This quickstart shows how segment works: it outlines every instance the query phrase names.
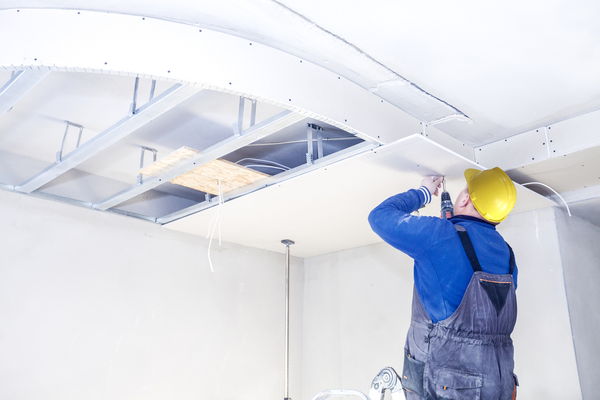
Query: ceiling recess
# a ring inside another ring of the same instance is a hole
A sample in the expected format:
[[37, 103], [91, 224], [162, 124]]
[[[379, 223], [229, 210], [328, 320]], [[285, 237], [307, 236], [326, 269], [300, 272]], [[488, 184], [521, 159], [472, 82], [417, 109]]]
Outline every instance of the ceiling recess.
[[[268, 175], [223, 159], [219, 159], [210, 161], [172, 179], [171, 183], [179, 185], [214, 195], [218, 195], [227, 193], [235, 189], [241, 188], [261, 180], [270, 175]], [[182, 161], [190, 158], [197, 154], [197, 150], [186, 147], [182, 147], [158, 161], [140, 170], [141, 175], [156, 176], [174, 167]]]

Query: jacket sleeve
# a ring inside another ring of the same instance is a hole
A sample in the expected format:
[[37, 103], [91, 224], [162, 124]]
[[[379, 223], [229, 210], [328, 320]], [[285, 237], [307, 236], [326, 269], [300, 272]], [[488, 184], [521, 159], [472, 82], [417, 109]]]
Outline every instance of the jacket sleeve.
[[368, 218], [372, 230], [381, 237], [384, 241], [413, 258], [419, 257], [432, 247], [433, 240], [446, 221], [436, 217], [414, 216], [410, 214], [430, 202], [431, 196], [426, 188], [422, 187], [418, 189], [412, 189], [406, 192], [398, 194], [387, 199], [371, 211]]

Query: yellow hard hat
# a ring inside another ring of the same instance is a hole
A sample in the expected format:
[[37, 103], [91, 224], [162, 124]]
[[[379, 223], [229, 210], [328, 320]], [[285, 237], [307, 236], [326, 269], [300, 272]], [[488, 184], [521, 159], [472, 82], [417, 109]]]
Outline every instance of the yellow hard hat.
[[502, 169], [496, 167], [488, 170], [466, 169], [464, 172], [469, 194], [472, 202], [475, 208], [481, 215], [486, 220], [494, 223], [498, 223], [504, 220], [512, 210], [516, 202], [516, 189], [511, 179]]

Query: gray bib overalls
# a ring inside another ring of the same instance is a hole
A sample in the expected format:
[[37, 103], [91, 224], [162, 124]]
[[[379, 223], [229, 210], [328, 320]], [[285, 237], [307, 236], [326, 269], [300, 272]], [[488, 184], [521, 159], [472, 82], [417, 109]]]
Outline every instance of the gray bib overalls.
[[404, 366], [401, 379], [407, 400], [425, 399], [496, 400], [511, 400], [516, 379], [514, 375], [513, 344], [510, 336], [516, 323], [517, 307], [512, 273], [515, 265], [513, 252], [510, 248], [510, 274], [491, 274], [483, 272], [465, 228], [456, 224], [456, 229], [474, 272], [459, 306], [451, 316], [433, 324], [419, 298], [418, 293], [414, 289], [411, 323], [406, 340]]

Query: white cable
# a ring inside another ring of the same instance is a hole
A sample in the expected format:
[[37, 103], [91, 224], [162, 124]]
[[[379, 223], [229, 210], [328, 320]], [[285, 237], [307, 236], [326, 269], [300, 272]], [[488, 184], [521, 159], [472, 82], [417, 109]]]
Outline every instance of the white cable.
[[234, 163], [238, 164], [246, 160], [251, 161], [265, 163], [270, 164], [281, 167], [282, 168], [291, 169], [285, 165], [269, 160], [254, 158], [243, 158], [239, 160]]
[[251, 164], [246, 164], [248, 165], [244, 165], [244, 167], [261, 168], [268, 168], [275, 169], [283, 171], [287, 171], [291, 169], [289, 168], [284, 168], [276, 166], [270, 165]]
[[224, 202], [222, 188], [220, 179], [217, 181], [218, 187], [218, 198], [219, 204], [217, 207], [217, 212], [211, 221], [209, 232], [209, 241], [207, 249], [207, 256], [209, 264], [210, 269], [214, 274], [214, 266], [212, 260], [211, 253], [212, 243], [216, 229], [218, 231], [219, 247], [222, 243], [221, 228], [221, 213]]
[[[211, 228], [209, 236], [209, 241], [207, 249], [207, 256], [211, 272], [214, 273], [214, 267], [212, 262], [211, 253], [212, 242], [213, 238], [214, 228], [214, 223], [211, 222]], [[213, 219], [216, 221], [216, 218]]]
[[523, 186], [534, 185], [539, 185], [544, 187], [550, 190], [554, 193], [555, 193], [558, 198], [562, 201], [567, 210], [569, 216], [571, 217], [572, 215], [568, 204], [565, 200], [559, 193], [549, 186], [543, 183], [539, 182], [527, 182], [529, 183], [524, 183], [520, 184]]

